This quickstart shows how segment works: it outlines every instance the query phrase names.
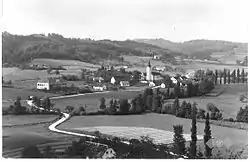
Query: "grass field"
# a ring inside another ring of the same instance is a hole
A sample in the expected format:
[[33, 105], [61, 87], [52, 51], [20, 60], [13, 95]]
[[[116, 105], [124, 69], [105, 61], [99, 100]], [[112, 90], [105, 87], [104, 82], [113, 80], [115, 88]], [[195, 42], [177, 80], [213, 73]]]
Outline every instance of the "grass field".
[[[245, 84], [236, 84], [234, 85], [230, 85], [222, 94], [217, 97], [196, 97], [179, 99], [180, 105], [185, 99], [185, 101], [193, 103], [194, 102], [196, 102], [198, 108], [201, 108], [205, 110], [207, 109], [207, 104], [209, 103], [213, 103], [222, 113], [223, 111], [223, 117], [225, 118], [229, 118], [231, 117], [235, 119], [238, 111], [239, 111], [240, 107], [244, 107], [245, 103], [243, 103], [240, 101], [239, 100], [239, 96], [244, 93], [245, 93], [247, 89]], [[168, 102], [173, 102], [173, 100], [168, 100]], [[224, 86], [228, 86], [226, 85], [221, 85]]]
[[2, 126], [7, 126], [18, 125], [22, 126], [21, 125], [34, 123], [50, 121], [54, 120], [57, 116], [55, 115], [18, 115], [20, 116], [14, 115], [5, 115], [3, 116], [2, 117]]
[[72, 106], [77, 107], [87, 105], [87, 111], [96, 111], [100, 104], [100, 100], [103, 96], [106, 99], [112, 98], [121, 99], [119, 98], [126, 99], [130, 99], [134, 97], [138, 94], [139, 94], [139, 91], [121, 91], [123, 92], [115, 91], [111, 91], [113, 92], [101, 93], [88, 94], [81, 96], [79, 96], [72, 98], [54, 99], [53, 102], [55, 103], [55, 107], [60, 109], [63, 110], [64, 110], [66, 106]]
[[43, 144], [48, 143], [59, 141], [61, 141], [62, 137], [63, 138], [69, 137], [67, 138], [73, 137], [71, 136], [65, 135], [51, 132], [48, 128], [49, 125], [47, 124], [41, 124], [39, 125], [29, 126], [9, 127], [3, 127], [2, 130], [2, 141], [3, 151], [15, 148], [23, 147], [31, 145]]
[[[141, 127], [154, 128], [162, 130], [173, 131], [172, 125], [182, 124], [184, 128], [184, 133], [189, 134], [191, 126], [191, 119], [185, 119], [174, 117], [176, 116], [161, 114], [145, 114], [141, 115], [109, 116], [86, 116], [82, 117], [82, 116], [72, 118], [68, 121], [59, 126], [59, 128], [63, 129], [82, 128], [86, 127], [109, 126], [113, 126], [120, 127], [118, 126], [131, 127]], [[222, 127], [211, 125], [212, 136], [217, 139], [230, 141], [234, 145], [240, 146], [246, 144], [248, 141], [248, 134], [246, 130], [242, 130], [230, 128]], [[204, 134], [204, 123], [197, 123], [197, 134], [202, 135]]]
[[11, 88], [2, 88], [2, 100], [8, 100], [13, 99], [11, 100], [18, 98], [16, 97], [20, 96], [22, 100], [27, 100], [28, 98], [28, 96], [36, 96], [40, 97], [47, 96], [58, 96], [55, 94], [42, 92], [40, 91], [34, 91], [21, 89]]

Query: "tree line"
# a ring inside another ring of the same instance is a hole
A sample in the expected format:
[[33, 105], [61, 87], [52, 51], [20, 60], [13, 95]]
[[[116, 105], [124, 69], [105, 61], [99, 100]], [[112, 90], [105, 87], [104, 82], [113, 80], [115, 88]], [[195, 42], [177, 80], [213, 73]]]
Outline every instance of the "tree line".
[[[237, 70], [235, 69], [231, 72], [230, 73], [230, 69], [225, 69], [225, 67], [223, 71], [219, 70], [215, 70], [215, 84], [231, 84], [234, 83], [232, 84], [239, 83], [246, 83], [247, 81], [248, 72], [245, 72], [243, 67], [241, 71], [241, 73], [239, 67]], [[222, 82], [223, 80], [223, 83]]]

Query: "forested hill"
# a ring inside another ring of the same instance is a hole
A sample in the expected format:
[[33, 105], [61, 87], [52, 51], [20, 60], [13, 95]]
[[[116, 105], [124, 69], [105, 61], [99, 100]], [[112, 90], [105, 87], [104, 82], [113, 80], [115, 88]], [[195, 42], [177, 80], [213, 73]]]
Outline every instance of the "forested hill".
[[192, 56], [196, 56], [196, 58], [209, 58], [212, 53], [220, 52], [221, 53], [225, 52], [225, 56], [228, 53], [238, 53], [242, 54], [242, 53], [247, 55], [248, 49], [248, 44], [246, 43], [231, 42], [227, 41], [213, 40], [206, 40], [202, 39], [198, 40], [193, 40], [180, 43], [172, 42], [168, 40], [162, 39], [136, 39], [133, 41], [159, 46], [159, 47], [168, 49], [172, 51], [179, 52], [188, 55]]
[[28, 62], [36, 58], [44, 58], [63, 59], [78, 60], [88, 62], [95, 62], [95, 64], [98, 60], [113, 59], [119, 59], [119, 56], [125, 55], [147, 56], [153, 53], [156, 54], [160, 54], [164, 55], [166, 59], [173, 59], [173, 56], [182, 55], [181, 53], [174, 52], [170, 50], [153, 45], [147, 44], [142, 42], [138, 42], [130, 40], [122, 41], [100, 40], [97, 41], [89, 39], [70, 38], [66, 38], [61, 35], [52, 33], [46, 36], [43, 34], [35, 34], [26, 36], [20, 35], [13, 35], [7, 32], [3, 32], [3, 63], [7, 63], [18, 64]]

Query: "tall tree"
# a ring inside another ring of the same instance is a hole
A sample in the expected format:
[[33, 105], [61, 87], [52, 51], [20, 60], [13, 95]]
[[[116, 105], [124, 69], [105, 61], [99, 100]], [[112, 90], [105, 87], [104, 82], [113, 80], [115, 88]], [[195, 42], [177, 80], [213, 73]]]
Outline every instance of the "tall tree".
[[106, 108], [105, 99], [103, 96], [100, 100], [100, 104], [99, 108], [101, 109], [105, 109]]
[[211, 146], [212, 142], [210, 140], [212, 139], [211, 134], [210, 126], [209, 117], [209, 113], [206, 114], [205, 126], [204, 133], [205, 133], [204, 138], [205, 151], [205, 155], [208, 159], [209, 158], [212, 156], [212, 144]]
[[240, 71], [238, 67], [237, 72], [237, 78], [236, 82], [239, 83], [240, 77]]
[[236, 73], [235, 68], [232, 75], [232, 80], [235, 85], [236, 79]]
[[181, 125], [173, 125], [174, 133], [174, 140], [173, 138], [174, 145], [173, 143], [175, 153], [177, 153], [179, 155], [185, 155], [186, 153], [185, 142], [186, 142], [183, 136], [183, 126]]
[[124, 114], [128, 114], [130, 106], [130, 104], [129, 104], [127, 99], [121, 99], [119, 100], [120, 106], [120, 113]]
[[244, 83], [245, 77], [244, 67], [243, 69], [242, 67], [241, 80], [242, 78], [242, 83]]
[[225, 68], [224, 69], [224, 74], [223, 72], [224, 78], [224, 84], [226, 84], [227, 72]]
[[222, 72], [220, 70], [220, 84], [222, 84]]
[[218, 74], [218, 70], [216, 68], [215, 73], [215, 84], [217, 84]]
[[178, 113], [179, 115], [180, 111], [180, 106], [178, 97], [176, 97], [174, 101], [173, 105], [175, 112], [176, 117]]
[[197, 147], [196, 145], [197, 141], [197, 131], [196, 120], [197, 112], [196, 103], [193, 103], [192, 108], [192, 120], [191, 135], [190, 151], [190, 154], [191, 158], [195, 158], [196, 157]]
[[230, 74], [230, 70], [228, 70], [228, 75], [227, 73], [228, 77], [228, 84], [230, 84], [231, 80]]

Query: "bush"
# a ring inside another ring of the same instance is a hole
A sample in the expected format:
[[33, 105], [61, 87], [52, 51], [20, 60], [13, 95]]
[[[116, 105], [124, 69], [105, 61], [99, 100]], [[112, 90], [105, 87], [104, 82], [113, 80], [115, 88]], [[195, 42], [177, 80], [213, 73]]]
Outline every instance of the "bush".
[[220, 112], [218, 108], [212, 103], [208, 103], [207, 106], [207, 111], [216, 112]]
[[241, 107], [237, 114], [236, 120], [239, 122], [244, 122], [248, 123], [248, 106], [246, 105], [244, 109]]
[[124, 115], [127, 114], [128, 114], [130, 108], [130, 104], [129, 104], [127, 99], [121, 99], [119, 100], [120, 106], [119, 112]]
[[200, 108], [198, 109], [197, 118], [200, 119], [205, 119], [205, 110]]

